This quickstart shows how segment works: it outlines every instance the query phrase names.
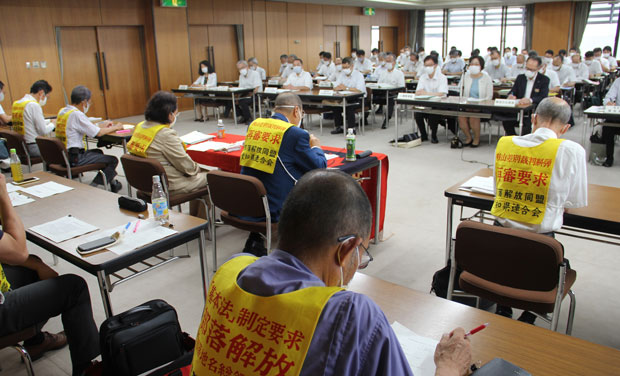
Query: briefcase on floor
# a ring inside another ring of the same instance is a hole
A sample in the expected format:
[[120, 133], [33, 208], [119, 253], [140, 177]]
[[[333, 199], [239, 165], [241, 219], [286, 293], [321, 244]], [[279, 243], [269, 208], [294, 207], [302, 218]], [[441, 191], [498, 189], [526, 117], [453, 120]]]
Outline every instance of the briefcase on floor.
[[125, 312], [106, 319], [102, 324], [100, 330], [100, 342], [104, 375], [137, 375], [161, 366], [180, 358], [186, 352], [182, 332], [175, 309], [163, 300], [152, 300]]

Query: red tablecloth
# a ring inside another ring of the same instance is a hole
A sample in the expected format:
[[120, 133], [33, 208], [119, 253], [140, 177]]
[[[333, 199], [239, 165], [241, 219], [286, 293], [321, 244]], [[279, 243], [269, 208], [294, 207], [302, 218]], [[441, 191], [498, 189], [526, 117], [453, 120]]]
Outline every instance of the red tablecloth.
[[[389, 169], [389, 161], [386, 154], [374, 153], [365, 161], [364, 159], [351, 163], [345, 161], [344, 158], [346, 152], [344, 148], [338, 148], [323, 146], [322, 149], [331, 154], [336, 154], [339, 156], [330, 160], [327, 162], [329, 168], [338, 168], [346, 172], [351, 173], [351, 169], [360, 171], [353, 173], [353, 176], [371, 178], [368, 180], [363, 180], [361, 184], [368, 197], [372, 207], [373, 213], [373, 222], [371, 238], [374, 238], [374, 222], [376, 206], [377, 167], [367, 168], [362, 170], [365, 164], [371, 164], [376, 160], [381, 161], [381, 191], [380, 214], [380, 230], [382, 233], [385, 218], [385, 214], [387, 191], [387, 181]], [[239, 173], [241, 169], [240, 162], [242, 149], [229, 153], [223, 152], [207, 151], [203, 152], [188, 150], [187, 153], [195, 162], [205, 165], [217, 167], [224, 171]], [[246, 139], [241, 135], [228, 134], [222, 139], [216, 139], [213, 141], [232, 143]]]

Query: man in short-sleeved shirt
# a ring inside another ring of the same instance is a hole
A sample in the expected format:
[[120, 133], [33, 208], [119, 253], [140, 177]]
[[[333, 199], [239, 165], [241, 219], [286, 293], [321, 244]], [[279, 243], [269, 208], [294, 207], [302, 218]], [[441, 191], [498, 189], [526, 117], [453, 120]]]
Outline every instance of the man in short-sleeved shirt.
[[[52, 91], [52, 87], [44, 80], [38, 80], [31, 87], [30, 93], [25, 95], [24, 97], [13, 104], [13, 114], [20, 111], [16, 109], [23, 105], [23, 130], [24, 139], [28, 152], [31, 157], [36, 156], [40, 156], [40, 152], [36, 144], [36, 136], [47, 136], [54, 128], [55, 124], [51, 122], [46, 122], [42, 109], [42, 107], [47, 103], [47, 99]], [[14, 129], [15, 131], [15, 117], [13, 117]], [[24, 107], [23, 102], [27, 102]]]
[[[442, 74], [437, 63], [437, 57], [433, 54], [424, 57], [424, 67], [416, 91], [416, 95], [421, 95], [444, 96], [448, 94], [448, 84], [446, 76]], [[431, 129], [431, 143], [438, 143], [437, 134], [437, 129], [439, 124], [443, 124], [444, 116], [424, 114], [416, 111], [414, 117], [416, 121], [422, 141], [428, 141], [428, 136], [426, 130], [425, 120], [427, 120], [428, 124]], [[456, 130], [456, 124], [453, 119], [448, 119], [450, 129]]]
[[[364, 77], [361, 73], [353, 68], [354, 63], [351, 58], [344, 58], [342, 61], [342, 71], [334, 84], [334, 90], [341, 91], [349, 91], [357, 93], [362, 92], [364, 93], [364, 97], [366, 97], [366, 89]], [[341, 107], [336, 107], [333, 112], [336, 129], [331, 132], [333, 134], [343, 133], [343, 116]], [[355, 110], [362, 106], [361, 105], [347, 105], [346, 110], [347, 128], [356, 128], [355, 115]]]
[[[396, 67], [396, 56], [390, 53], [385, 57], [385, 65], [386, 71], [379, 77], [378, 84], [387, 84], [396, 87], [405, 87], [404, 73]], [[387, 123], [392, 116], [394, 105], [394, 98], [393, 95], [388, 98], [388, 116], [383, 122], [382, 129], [387, 129]], [[373, 97], [373, 103], [381, 104], [382, 105], [386, 103], [386, 92], [377, 92]]]
[[312, 89], [313, 85], [312, 78], [309, 72], [303, 71], [303, 61], [297, 57], [294, 62], [293, 72], [288, 76], [286, 81], [283, 87], [285, 89], [307, 91]]

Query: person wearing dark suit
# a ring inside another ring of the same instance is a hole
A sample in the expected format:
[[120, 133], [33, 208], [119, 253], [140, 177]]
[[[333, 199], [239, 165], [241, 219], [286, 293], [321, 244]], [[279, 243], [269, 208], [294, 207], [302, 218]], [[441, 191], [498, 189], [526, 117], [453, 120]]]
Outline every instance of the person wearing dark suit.
[[[281, 93], [276, 99], [272, 119], [278, 119], [294, 125], [285, 131], [278, 154], [278, 160], [272, 174], [249, 167], [242, 167], [241, 172], [242, 174], [256, 177], [263, 183], [267, 193], [272, 224], [278, 222], [283, 204], [290, 191], [305, 173], [315, 169], [326, 168], [327, 162], [323, 151], [320, 146], [320, 140], [299, 127], [303, 117], [303, 107], [300, 97], [293, 93]], [[259, 256], [266, 254], [263, 239], [259, 233], [251, 233], [245, 247], [244, 252], [255, 254]], [[242, 217], [242, 219], [252, 221], [264, 221], [266, 218], [256, 218]], [[251, 124], [248, 131], [252, 128]]]
[[[543, 99], [548, 97], [549, 87], [549, 78], [543, 74], [539, 73], [543, 61], [537, 56], [530, 56], [527, 60], [525, 73], [518, 75], [514, 84], [508, 95], [508, 99], [518, 99], [518, 103], [523, 105], [530, 104], [538, 105]], [[503, 126], [507, 135], [516, 135], [515, 127], [518, 127], [519, 123], [516, 119], [503, 121]], [[524, 116], [523, 123], [522, 135], [531, 133], [531, 115], [528, 114]], [[532, 113], [536, 110], [534, 108]]]

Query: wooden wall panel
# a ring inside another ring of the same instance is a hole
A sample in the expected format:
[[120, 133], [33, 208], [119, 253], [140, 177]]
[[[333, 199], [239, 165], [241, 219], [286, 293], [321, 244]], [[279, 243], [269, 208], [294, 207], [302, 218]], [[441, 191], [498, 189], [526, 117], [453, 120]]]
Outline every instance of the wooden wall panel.
[[372, 16], [364, 16], [360, 16], [359, 31], [359, 42], [360, 48], [365, 49], [369, 57], [371, 52], [372, 48], [376, 48], [378, 46], [371, 46], [371, 36]]
[[213, 0], [213, 24], [225, 24], [230, 25], [237, 24], [241, 24], [243, 19], [243, 0]]
[[274, 67], [277, 74], [280, 64], [279, 59], [279, 55], [270, 56], [268, 53], [267, 42], [267, 31], [265, 11], [265, 1], [260, 1], [253, 1], [252, 7], [253, 7], [252, 17], [253, 25], [253, 31], [252, 35], [246, 34], [244, 38], [253, 37], [254, 42], [255, 56], [258, 60], [260, 66], [264, 68], [269, 75], [271, 71], [271, 67]]
[[387, 10], [385, 9], [375, 9], [375, 14], [374, 16], [370, 16], [371, 18], [371, 24], [374, 26], [388, 26], [386, 21], [387, 15]]
[[[322, 6], [319, 4], [306, 4], [306, 24], [307, 46], [307, 55], [306, 70], [313, 70], [319, 64], [319, 52], [324, 51], [323, 28], [323, 19]], [[336, 58], [333, 55], [332, 58]]]
[[89, 26], [100, 25], [102, 21], [100, 9], [100, 0], [56, 0], [52, 8], [52, 14], [53, 24], [56, 26]]
[[570, 19], [572, 2], [556, 2], [554, 3], [539, 3], [535, 4], [532, 43], [532, 48], [542, 53], [547, 49], [552, 49], [556, 51], [560, 49], [568, 49], [570, 24]]
[[323, 5], [323, 17], [324, 25], [342, 25], [343, 18], [342, 17], [342, 6], [327, 5]]
[[4, 101], [0, 103], [0, 106], [2, 106], [4, 111], [9, 115], [11, 111], [11, 105], [14, 100], [11, 94], [9, 82], [8, 75], [6, 71], [6, 67], [4, 61], [4, 57], [2, 45], [0, 43], [0, 80], [5, 84], [3, 92], [5, 97]]
[[390, 9], [385, 11], [385, 23], [383, 26], [397, 27], [400, 24], [401, 18], [400, 16], [403, 11]]
[[304, 3], [287, 3], [287, 13], [288, 29], [287, 33], [288, 37], [288, 48], [287, 50], [289, 54], [294, 54], [301, 58], [306, 65], [304, 70], [309, 70], [311, 69], [307, 61], [307, 47], [306, 28], [299, 25], [306, 25], [306, 7]]
[[214, 22], [213, 0], [190, 0], [187, 5], [188, 7], [188, 23], [191, 25], [196, 25], [213, 24]]
[[149, 19], [152, 19], [151, 4], [151, 0], [137, 0], [133, 1], [121, 0], [100, 0], [101, 6], [101, 12], [102, 24], [107, 26], [114, 25], [143, 25], [150, 22]]
[[252, 0], [243, 0], [243, 15], [244, 37], [244, 41], [245, 59], [249, 59], [255, 55], [254, 39], [252, 35], [253, 26], [252, 7]]
[[265, 6], [266, 16], [268, 20], [278, 20], [278, 22], [266, 22], [267, 49], [270, 60], [268, 75], [277, 75], [279, 68], [279, 56], [284, 53], [288, 53], [288, 41], [287, 32], [288, 28], [287, 9], [287, 4], [282, 2], [274, 2], [268, 1]]
[[360, 24], [360, 19], [362, 16], [362, 7], [358, 7], [342, 6], [342, 25], [347, 25], [351, 26]]

